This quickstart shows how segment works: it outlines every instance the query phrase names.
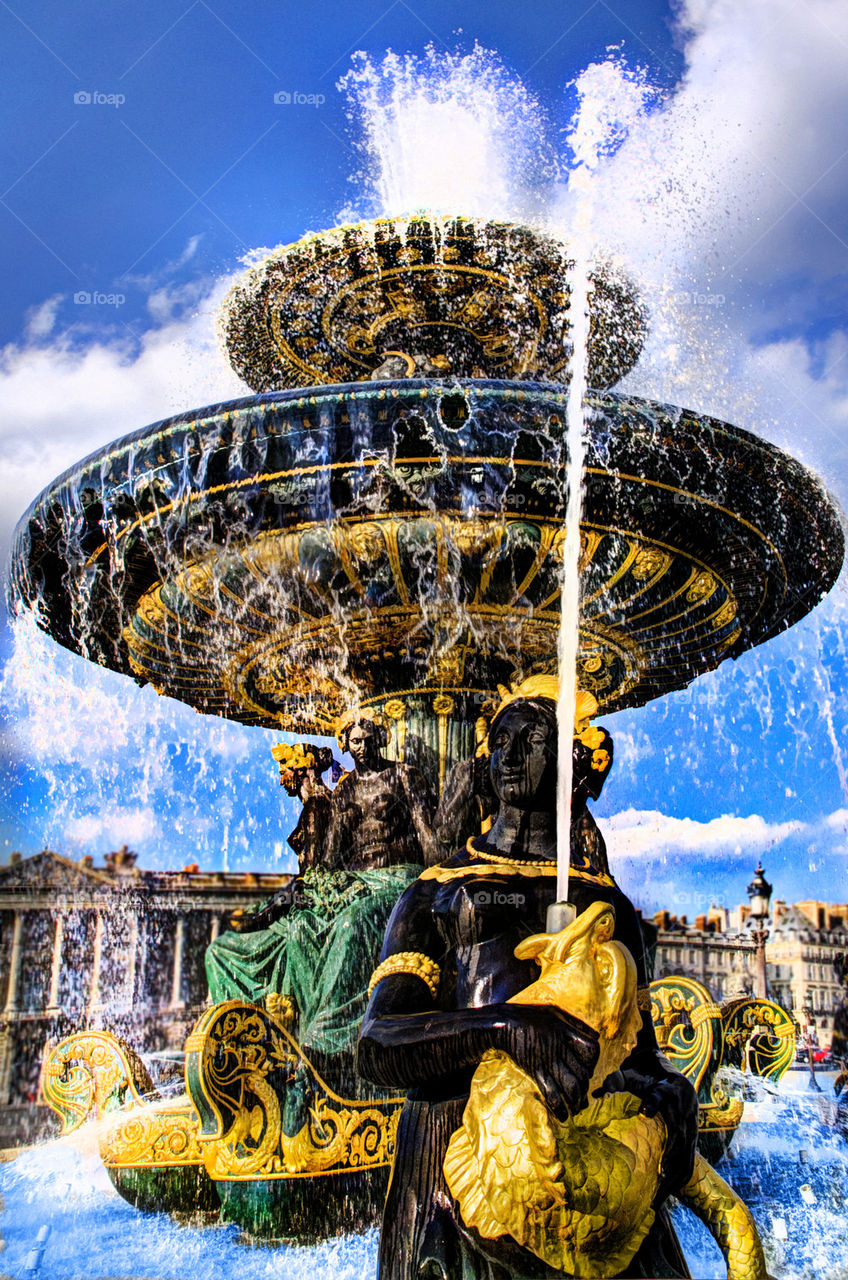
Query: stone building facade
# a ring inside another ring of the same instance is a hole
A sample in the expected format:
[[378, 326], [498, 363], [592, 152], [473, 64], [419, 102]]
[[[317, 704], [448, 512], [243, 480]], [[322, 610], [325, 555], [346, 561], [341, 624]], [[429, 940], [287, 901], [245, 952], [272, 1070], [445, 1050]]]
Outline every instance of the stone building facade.
[[766, 953], [771, 997], [791, 1011], [799, 1022], [805, 1023], [804, 1011], [809, 1010], [812, 1016], [810, 1022], [822, 1047], [830, 1047], [835, 1012], [847, 997], [841, 973], [844, 963], [839, 960], [848, 954], [848, 904], [830, 904], [809, 899], [789, 906], [779, 900], [773, 907], [773, 925], [766, 946]]
[[96, 866], [90, 856], [77, 863], [48, 850], [26, 859], [13, 855], [8, 866], [0, 868], [0, 1108], [26, 1107], [37, 1100], [39, 1070], [45, 1044], [82, 1027], [107, 1028], [122, 1035], [142, 1054], [179, 1048], [208, 1000], [203, 958], [207, 944], [228, 926], [232, 912], [258, 905], [292, 878], [286, 874], [202, 872], [194, 865], [177, 872], [144, 871], [136, 865], [136, 856], [125, 848], [106, 855], [103, 866]]
[[[848, 957], [848, 905], [809, 900], [790, 905], [779, 900], [772, 903], [765, 950], [768, 997], [786, 1009], [801, 1027], [814, 1029], [820, 1047], [830, 1047], [835, 1013], [846, 997], [840, 973], [840, 957]], [[732, 910], [712, 908], [709, 913], [697, 916], [693, 923], [664, 911], [653, 916], [657, 931], [655, 975], [685, 974], [703, 984], [718, 1003], [743, 995], [751, 995], [755, 989], [755, 947], [747, 904]]]

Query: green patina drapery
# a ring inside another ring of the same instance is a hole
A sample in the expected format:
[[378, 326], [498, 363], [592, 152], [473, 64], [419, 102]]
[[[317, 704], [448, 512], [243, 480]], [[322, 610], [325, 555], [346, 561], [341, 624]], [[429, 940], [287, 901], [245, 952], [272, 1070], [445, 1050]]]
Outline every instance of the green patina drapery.
[[294, 902], [287, 914], [267, 928], [249, 933], [226, 932], [208, 947], [205, 962], [211, 1000], [216, 1003], [235, 998], [261, 1003], [270, 992], [293, 998], [298, 1014], [297, 1036], [301, 1046], [333, 1055], [354, 1047], [367, 1002], [368, 981], [377, 964], [388, 919], [400, 895], [419, 875], [422, 867], [407, 864], [359, 872], [310, 868], [298, 882]]

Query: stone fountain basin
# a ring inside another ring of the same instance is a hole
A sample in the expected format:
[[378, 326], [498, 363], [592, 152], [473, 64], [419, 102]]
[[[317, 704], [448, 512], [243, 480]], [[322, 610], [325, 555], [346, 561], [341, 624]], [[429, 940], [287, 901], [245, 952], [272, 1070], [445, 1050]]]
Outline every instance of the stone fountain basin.
[[[468, 724], [499, 681], [555, 667], [567, 467], [564, 387], [550, 384], [462, 379], [358, 383], [263, 394], [186, 413], [128, 435], [71, 468], [36, 498], [15, 531], [9, 592], [12, 609], [37, 608], [40, 625], [62, 645], [202, 710], [254, 724], [325, 734], [348, 705], [429, 696]], [[579, 678], [606, 711], [642, 705], [770, 638], [805, 615], [833, 585], [843, 562], [843, 536], [834, 505], [814, 475], [786, 453], [743, 430], [694, 412], [611, 392], [588, 395], [580, 576], [581, 608]]]

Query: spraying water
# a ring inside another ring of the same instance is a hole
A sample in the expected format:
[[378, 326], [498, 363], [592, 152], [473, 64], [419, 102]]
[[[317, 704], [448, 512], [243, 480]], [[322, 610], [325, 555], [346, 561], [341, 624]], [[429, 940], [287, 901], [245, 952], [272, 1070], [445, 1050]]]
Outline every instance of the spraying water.
[[548, 140], [545, 115], [536, 97], [506, 68], [497, 54], [476, 44], [468, 55], [437, 51], [430, 45], [422, 56], [387, 54], [378, 63], [361, 53], [354, 55], [353, 67], [338, 84], [348, 99], [350, 117], [366, 162], [362, 171], [354, 175], [358, 190], [357, 209], [364, 195], [370, 212], [382, 216], [406, 215], [424, 209], [435, 214], [525, 220], [543, 212], [556, 174], [555, 153]]
[[577, 689], [577, 664], [579, 644], [580, 576], [580, 521], [582, 505], [583, 436], [589, 327], [588, 303], [589, 285], [587, 256], [584, 249], [585, 241], [579, 227], [574, 242], [575, 261], [571, 273], [572, 350], [567, 411], [567, 482], [568, 490], [563, 547], [562, 586], [557, 652], [559, 684], [558, 721], [557, 834], [557, 901], [568, 902], [573, 763], [572, 746]]
[[572, 746], [577, 695], [577, 669], [580, 639], [580, 528], [582, 507], [586, 397], [588, 384], [591, 286], [590, 271], [593, 249], [595, 171], [601, 159], [611, 153], [627, 137], [628, 129], [644, 109], [644, 95], [614, 62], [588, 69], [577, 82], [579, 104], [567, 136], [576, 162], [568, 177], [567, 203], [571, 213], [563, 233], [571, 254], [569, 313], [571, 345], [566, 436], [567, 466], [567, 501], [563, 547], [562, 586], [557, 652], [559, 687], [558, 716], [557, 839], [557, 901], [567, 903], [570, 860], [573, 759]]

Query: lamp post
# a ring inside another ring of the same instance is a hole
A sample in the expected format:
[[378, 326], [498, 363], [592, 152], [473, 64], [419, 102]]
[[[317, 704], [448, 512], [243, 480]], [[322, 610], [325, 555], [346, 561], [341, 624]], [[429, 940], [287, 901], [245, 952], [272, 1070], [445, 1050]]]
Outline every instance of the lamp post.
[[772, 887], [765, 878], [763, 865], [758, 861], [754, 878], [747, 888], [750, 905], [750, 918], [752, 922], [751, 934], [755, 948], [755, 967], [754, 994], [757, 999], [768, 999], [765, 945], [769, 932], [768, 927], [769, 909]]

